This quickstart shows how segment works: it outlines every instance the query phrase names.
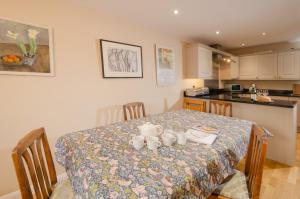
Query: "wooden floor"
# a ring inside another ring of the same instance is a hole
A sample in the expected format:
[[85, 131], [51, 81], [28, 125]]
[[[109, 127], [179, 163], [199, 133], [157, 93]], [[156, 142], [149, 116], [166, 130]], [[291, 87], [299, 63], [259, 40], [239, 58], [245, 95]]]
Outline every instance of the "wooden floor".
[[266, 161], [264, 169], [262, 186], [260, 198], [263, 199], [300, 199], [300, 133], [298, 133], [297, 138], [297, 158], [295, 166], [291, 167], [269, 160]]

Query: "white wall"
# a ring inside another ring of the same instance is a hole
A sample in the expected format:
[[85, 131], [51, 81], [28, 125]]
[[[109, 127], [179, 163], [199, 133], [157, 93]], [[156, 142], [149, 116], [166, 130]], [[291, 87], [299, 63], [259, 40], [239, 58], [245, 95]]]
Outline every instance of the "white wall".
[[[54, 35], [55, 77], [19, 76], [0, 76], [1, 101], [0, 106], [0, 131], [1, 135], [0, 144], [0, 169], [1, 173], [0, 188], [0, 196], [17, 189], [17, 183], [10, 155], [12, 148], [22, 136], [32, 129], [44, 126], [52, 145], [58, 137], [65, 133], [94, 127], [116, 121], [121, 118], [119, 105], [132, 101], [144, 101], [148, 114], [158, 113], [168, 110], [176, 109], [181, 107], [181, 90], [186, 87], [190, 87], [194, 84], [200, 85], [204, 82], [197, 80], [183, 80], [182, 53], [182, 44], [180, 40], [158, 32], [134, 25], [120, 19], [109, 18], [93, 10], [89, 10], [75, 3], [71, 0], [29, 0], [25, 2], [20, 0], [10, 0], [1, 3], [0, 10], [1, 16], [21, 21], [53, 27]], [[140, 79], [102, 79], [99, 56], [99, 45], [97, 40], [101, 38], [140, 45], [143, 47], [143, 56], [144, 78]], [[176, 63], [178, 78], [176, 85], [169, 87], [160, 88], [156, 86], [154, 43], [174, 46], [176, 53]], [[113, 118], [111, 113], [115, 114]]]

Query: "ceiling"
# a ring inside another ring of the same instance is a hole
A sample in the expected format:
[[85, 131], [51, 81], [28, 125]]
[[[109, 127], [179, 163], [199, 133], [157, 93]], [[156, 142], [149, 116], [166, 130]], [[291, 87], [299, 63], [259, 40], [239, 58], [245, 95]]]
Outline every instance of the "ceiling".
[[[300, 0], [84, 0], [80, 0], [81, 4], [85, 5], [105, 14], [111, 15], [125, 19], [181, 38], [186, 40], [202, 42], [208, 44], [213, 44], [218, 43], [227, 48], [234, 48], [241, 47], [242, 42], [246, 46], [250, 46], [270, 43], [290, 41], [300, 41]], [[175, 9], [179, 11], [178, 15], [172, 14]], [[267, 32], [266, 36], [262, 36], [262, 32]], [[221, 31], [218, 36], [215, 31]]]

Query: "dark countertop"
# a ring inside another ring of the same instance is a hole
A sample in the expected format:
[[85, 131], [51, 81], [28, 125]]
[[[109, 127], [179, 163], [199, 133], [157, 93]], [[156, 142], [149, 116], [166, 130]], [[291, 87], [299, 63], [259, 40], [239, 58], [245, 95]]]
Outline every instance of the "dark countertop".
[[[269, 96], [274, 96], [291, 97], [300, 98], [300, 95], [295, 95], [292, 90], [277, 90], [265, 89], [268, 90]], [[248, 90], [249, 89], [245, 89], [242, 91], [231, 92], [229, 91], [225, 91], [222, 89], [215, 89], [217, 90], [212, 90], [211, 94], [225, 94], [229, 95], [246, 94], [250, 94]]]
[[277, 93], [279, 94], [273, 93], [275, 94], [272, 93], [268, 95], [271, 96], [278, 96], [287, 97], [291, 97], [300, 98], [300, 95], [296, 95], [292, 93], [290, 94], [283, 94]]
[[297, 103], [296, 101], [280, 100], [274, 100], [271, 102], [255, 102], [250, 99], [251, 98], [243, 97], [239, 97], [236, 95], [231, 95], [228, 93], [224, 94], [210, 94], [202, 96], [197, 96], [193, 97], [185, 96], [185, 97], [202, 99], [213, 100], [218, 100], [234, 102], [241, 103], [253, 104], [258, 105], [273, 106], [287, 108], [294, 108]]

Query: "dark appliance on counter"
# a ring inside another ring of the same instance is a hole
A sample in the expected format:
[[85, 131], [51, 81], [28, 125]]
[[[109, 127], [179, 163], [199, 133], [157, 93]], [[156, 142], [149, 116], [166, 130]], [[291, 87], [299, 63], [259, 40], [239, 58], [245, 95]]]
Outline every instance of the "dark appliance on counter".
[[226, 91], [235, 92], [239, 92], [243, 91], [243, 89], [241, 85], [239, 84], [225, 84], [224, 87], [225, 92]]

